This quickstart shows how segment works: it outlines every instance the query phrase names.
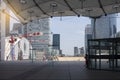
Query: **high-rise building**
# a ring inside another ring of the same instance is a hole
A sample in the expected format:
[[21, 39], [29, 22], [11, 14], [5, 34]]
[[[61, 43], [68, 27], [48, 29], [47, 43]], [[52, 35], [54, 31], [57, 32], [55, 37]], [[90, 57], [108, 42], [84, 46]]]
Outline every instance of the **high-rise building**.
[[84, 54], [84, 47], [80, 47], [82, 48], [79, 48], [80, 54], [78, 55], [83, 56]]
[[1, 9], [0, 16], [0, 60], [5, 60], [5, 37], [9, 35], [9, 29], [10, 21], [10, 17], [7, 15], [9, 12], [8, 6], [7, 8], [5, 4], [3, 1], [4, 0], [0, 0], [0, 11]]
[[96, 19], [92, 19], [91, 21], [92, 31], [92, 35], [94, 39], [105, 38], [115, 37], [116, 31], [116, 24], [117, 26], [116, 21], [116, 14], [111, 14], [113, 15], [102, 16], [102, 17], [95, 20]]
[[74, 47], [74, 56], [78, 56], [79, 54], [78, 47]]
[[56, 49], [60, 50], [60, 34], [53, 34], [53, 48]]
[[50, 32], [49, 19], [47, 18], [43, 19], [41, 19], [32, 21], [25, 25], [24, 34], [27, 35], [28, 40], [31, 42], [32, 46], [32, 50], [36, 50], [39, 51], [35, 53], [38, 54], [36, 53], [41, 54], [45, 54], [49, 53], [50, 36], [52, 34]]
[[23, 29], [23, 25], [20, 23], [14, 23], [13, 26], [12, 32], [23, 35], [24, 33]]
[[87, 44], [88, 46], [88, 39], [92, 39], [92, 32], [91, 25], [89, 23], [87, 26], [86, 24], [85, 31], [85, 53], [87, 53], [88, 48]]
[[53, 50], [54, 50], [53, 54], [56, 55], [60, 55], [60, 34], [53, 34]]

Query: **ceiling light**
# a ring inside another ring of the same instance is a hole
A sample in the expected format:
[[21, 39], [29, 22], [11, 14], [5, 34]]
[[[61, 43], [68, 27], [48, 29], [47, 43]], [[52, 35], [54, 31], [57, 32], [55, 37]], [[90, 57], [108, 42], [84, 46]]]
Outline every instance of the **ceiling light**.
[[51, 3], [50, 6], [53, 7], [57, 7], [57, 4], [55, 3]]
[[27, 3], [26, 0], [20, 0], [18, 1], [22, 4], [26, 4]]
[[90, 12], [91, 11], [93, 10], [91, 9], [86, 9], [86, 11]]
[[119, 4], [115, 4], [114, 6], [113, 4], [113, 9], [117, 10], [116, 11], [117, 14], [118, 12], [118, 8], [120, 8], [120, 5]]
[[30, 22], [32, 22], [32, 14], [35, 12], [32, 10], [28, 10], [30, 11], [26, 11], [30, 14]]
[[92, 9], [86, 9], [86, 12], [87, 10], [89, 17], [92, 10], [93, 11]]
[[59, 11], [60, 17], [60, 21], [62, 21], [62, 15], [65, 13], [61, 11], [60, 13]]
[[81, 9], [83, 9], [83, 6], [85, 5], [83, 5], [85, 1], [86, 0], [79, 0], [81, 3]]
[[117, 4], [112, 7], [115, 8], [115, 9], [120, 7], [120, 5], [117, 5]]
[[57, 4], [56, 3], [52, 3], [51, 2], [50, 7], [52, 10], [52, 15], [51, 19], [53, 17], [55, 13], [55, 9], [57, 8]]

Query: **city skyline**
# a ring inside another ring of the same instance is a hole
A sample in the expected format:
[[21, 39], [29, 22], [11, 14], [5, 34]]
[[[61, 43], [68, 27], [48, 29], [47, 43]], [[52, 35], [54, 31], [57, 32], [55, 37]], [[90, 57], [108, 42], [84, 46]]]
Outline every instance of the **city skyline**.
[[63, 50], [63, 54], [70, 55], [74, 55], [74, 46], [80, 47], [84, 47], [84, 33], [85, 27], [86, 25], [91, 23], [90, 19], [86, 17], [80, 17], [80, 18], [76, 16], [73, 16], [69, 17], [63, 17], [62, 20], [62, 22], [59, 17], [55, 17], [51, 19], [50, 20], [50, 25], [52, 32], [56, 34], [60, 34], [61, 36], [61, 49]]
[[[91, 19], [87, 17], [81, 17], [73, 16], [69, 16], [67, 17], [62, 17], [62, 20], [60, 20], [60, 17], [56, 17], [50, 18], [50, 27], [51, 31], [55, 34], [60, 34], [61, 36], [61, 49], [63, 50], [63, 54], [69, 55], [73, 55], [74, 53], [74, 48], [73, 50], [74, 46], [81, 47], [83, 47], [85, 42], [84, 43], [85, 39], [84, 41], [84, 35], [85, 27], [87, 24], [91, 24]], [[119, 14], [116, 16], [117, 20], [117, 32], [120, 31], [119, 24], [120, 26], [120, 21], [119, 23], [120, 19], [119, 16], [120, 14]], [[12, 28], [12, 24], [16, 22], [18, 22], [13, 19], [11, 19], [11, 26]], [[72, 36], [72, 38], [70, 37]], [[65, 31], [66, 30], [68, 31]], [[71, 33], [71, 36], [70, 35]]]

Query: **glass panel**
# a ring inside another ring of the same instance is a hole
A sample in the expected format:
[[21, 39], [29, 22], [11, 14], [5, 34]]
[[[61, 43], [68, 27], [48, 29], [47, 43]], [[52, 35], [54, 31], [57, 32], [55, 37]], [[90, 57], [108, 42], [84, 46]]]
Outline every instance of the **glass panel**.
[[96, 39], [89, 41], [88, 51], [88, 55], [90, 56], [89, 58], [90, 60], [89, 64], [89, 68], [94, 69], [109, 70], [119, 70], [120, 72], [120, 38], [110, 38], [108, 39]]

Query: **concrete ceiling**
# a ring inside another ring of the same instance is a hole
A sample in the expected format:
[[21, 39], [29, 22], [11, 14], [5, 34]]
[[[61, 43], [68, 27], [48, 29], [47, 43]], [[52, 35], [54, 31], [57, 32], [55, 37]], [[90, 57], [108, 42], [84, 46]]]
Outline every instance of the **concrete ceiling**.
[[64, 16], [79, 16], [77, 17], [81, 16], [92, 17], [92, 18], [97, 17], [101, 17], [99, 16], [105, 15], [105, 16], [109, 14], [116, 13], [120, 12], [120, 0], [4, 0], [5, 2], [17, 16], [20, 20], [20, 21], [25, 23], [26, 22], [30, 22], [28, 21], [40, 18], [43, 18]]

